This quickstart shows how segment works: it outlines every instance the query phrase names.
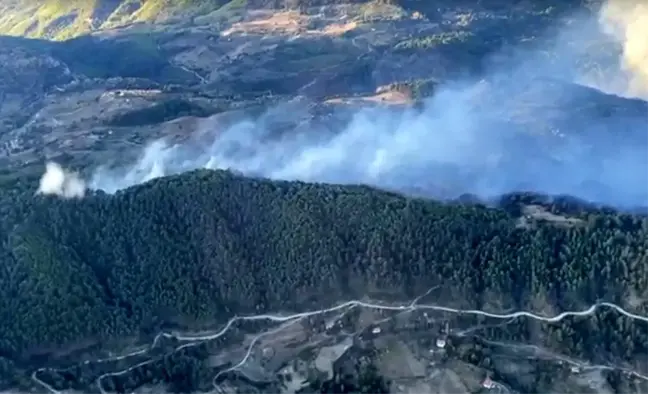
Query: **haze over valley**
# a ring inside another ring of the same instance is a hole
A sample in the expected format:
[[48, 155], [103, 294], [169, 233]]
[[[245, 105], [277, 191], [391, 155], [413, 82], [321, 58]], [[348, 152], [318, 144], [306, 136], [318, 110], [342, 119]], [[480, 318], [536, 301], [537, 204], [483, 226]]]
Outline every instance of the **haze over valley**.
[[[497, 37], [506, 30], [505, 24], [515, 25], [535, 16], [531, 10], [486, 10], [469, 14], [473, 21], [451, 24], [460, 10], [450, 10], [438, 20], [385, 21], [376, 24], [392, 36], [411, 35], [415, 27], [449, 37], [445, 43], [434, 44], [435, 34], [388, 44], [371, 42], [361, 25], [330, 39], [325, 32], [293, 33], [279, 21], [261, 22], [279, 26], [276, 36], [264, 31], [237, 33], [233, 26], [227, 31], [227, 44], [236, 55], [224, 69], [244, 60], [247, 47], [257, 54], [277, 52], [275, 67], [281, 67], [281, 52], [313, 40], [328, 48], [318, 57], [335, 56], [334, 51], [352, 51], [357, 60], [357, 92], [317, 92], [316, 84], [327, 76], [313, 75], [314, 80], [250, 111], [245, 110], [193, 109], [208, 113], [219, 112], [186, 126], [196, 131], [190, 135], [154, 138], [161, 131], [153, 131], [136, 159], [108, 158], [105, 163], [95, 163], [88, 177], [89, 187], [112, 192], [162, 175], [200, 168], [221, 168], [278, 179], [373, 185], [389, 189], [449, 199], [466, 193], [488, 198], [519, 190], [553, 194], [564, 194], [626, 208], [646, 205], [648, 191], [644, 169], [648, 167], [645, 101], [633, 100], [645, 96], [645, 66], [642, 62], [641, 32], [629, 15], [637, 13], [631, 6], [607, 2], [598, 13], [576, 8], [559, 13], [553, 6], [542, 11], [552, 16], [543, 20], [542, 12], [536, 10], [539, 28], [518, 26], [517, 37]], [[218, 89], [219, 80], [230, 78], [217, 67], [196, 89]], [[413, 99], [407, 86], [400, 89], [398, 84], [422, 84], [429, 92]], [[404, 75], [387, 77], [387, 68], [414, 61], [419, 64], [400, 67]], [[319, 18], [285, 13], [280, 16], [297, 25], [299, 18]], [[240, 29], [256, 29], [260, 22], [237, 22]], [[444, 62], [458, 71], [429, 66], [431, 62]], [[470, 60], [463, 51], [484, 52]], [[337, 19], [350, 17], [336, 6]], [[420, 42], [421, 48], [405, 48], [408, 42]], [[414, 110], [407, 103], [413, 100], [421, 102]], [[488, 45], [488, 38], [503, 41]], [[255, 33], [264, 39], [255, 43]], [[335, 75], [329, 78], [355, 78]], [[243, 86], [238, 94], [247, 95]], [[426, 49], [426, 45], [442, 47]]]

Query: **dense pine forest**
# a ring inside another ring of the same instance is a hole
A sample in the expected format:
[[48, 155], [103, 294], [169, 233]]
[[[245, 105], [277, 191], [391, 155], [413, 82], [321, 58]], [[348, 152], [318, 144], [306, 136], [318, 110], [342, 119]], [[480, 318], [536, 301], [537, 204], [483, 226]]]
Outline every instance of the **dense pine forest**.
[[[246, 178], [229, 172], [204, 170], [159, 179], [110, 195], [98, 192], [78, 201], [36, 196], [30, 182], [5, 184], [0, 200], [2, 241], [0, 275], [0, 389], [22, 383], [30, 371], [74, 350], [110, 343], [125, 337], [151, 337], [164, 327], [215, 327], [233, 316], [272, 311], [298, 311], [379, 293], [403, 300], [414, 297], [439, 284], [445, 290], [435, 303], [459, 308], [529, 310], [543, 313], [585, 309], [599, 301], [613, 302], [638, 314], [648, 313], [642, 301], [648, 297], [648, 218], [640, 214], [626, 214], [607, 208], [594, 207], [568, 197], [556, 198], [520, 193], [504, 196], [495, 208], [472, 202], [443, 203], [380, 191], [364, 186], [342, 186]], [[574, 356], [634, 363], [648, 352], [648, 325], [628, 318], [610, 309], [600, 309], [592, 317], [567, 319], [547, 325], [521, 318], [504, 330], [487, 332], [491, 339], [532, 340], [533, 325], [539, 325], [546, 345], [556, 347]], [[479, 364], [484, 355], [474, 349], [464, 355]], [[545, 216], [529, 215], [525, 208], [531, 206], [545, 210]]]

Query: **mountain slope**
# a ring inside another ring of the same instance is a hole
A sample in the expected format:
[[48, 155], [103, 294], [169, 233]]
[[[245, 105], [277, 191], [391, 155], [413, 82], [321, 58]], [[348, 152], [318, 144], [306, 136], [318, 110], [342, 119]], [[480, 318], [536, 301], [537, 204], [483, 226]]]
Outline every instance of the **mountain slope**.
[[[78, 201], [28, 197], [24, 194], [4, 195], [0, 207], [5, 213], [2, 229], [9, 242], [0, 251], [3, 263], [0, 273], [0, 355], [16, 366], [2, 373], [0, 390], [14, 381], [21, 370], [99, 356], [98, 350], [126, 342], [141, 343], [163, 327], [190, 330], [212, 327], [236, 315], [327, 307], [346, 300], [371, 296], [394, 302], [425, 293], [430, 287], [439, 286], [434, 303], [459, 308], [497, 310], [580, 310], [602, 298], [623, 305], [630, 291], [643, 297], [648, 270], [646, 244], [648, 224], [645, 217], [598, 212], [569, 199], [546, 200], [538, 196], [511, 195], [502, 201], [507, 210], [471, 205], [446, 205], [431, 201], [411, 199], [365, 187], [282, 182], [245, 178], [225, 172], [200, 171], [153, 181], [110, 196], [101, 194]], [[618, 330], [601, 330], [597, 323], [576, 329], [568, 319], [540, 334], [525, 331], [526, 321], [520, 320], [492, 338], [529, 341], [577, 357], [595, 361], [601, 357], [633, 364], [638, 354], [645, 354], [646, 327], [623, 323]], [[527, 205], [554, 213], [519, 220]], [[56, 388], [77, 387], [76, 375], [66, 375]], [[632, 310], [641, 313], [646, 308], [634, 306]], [[600, 348], [616, 342], [619, 347]]]
[[[380, 9], [388, 8], [401, 9], [411, 13], [433, 17], [438, 17], [448, 9], [462, 5], [455, 2], [441, 3], [431, 3], [417, 0], [208, 0], [72, 0], [65, 2], [57, 0], [10, 0], [0, 4], [0, 35], [8, 35], [61, 40], [75, 37], [94, 31], [124, 26], [139, 22], [162, 22], [172, 18], [190, 23], [192, 16], [205, 15], [218, 10], [251, 9], [272, 9], [276, 10], [295, 9], [317, 9], [352, 4], [366, 4], [364, 17], [381, 19]], [[546, 9], [553, 11], [571, 9], [589, 1], [579, 0], [557, 2], [550, 0], [545, 3], [541, 2], [531, 5], [537, 12]], [[509, 8], [509, 2], [486, 2], [476, 6], [491, 10], [505, 10]]]
[[63, 2], [57, 0], [27, 1], [15, 0], [0, 4], [0, 34], [24, 36], [38, 38], [63, 39], [70, 38], [102, 28], [120, 26], [131, 23], [140, 22], [153, 22], [167, 18], [176, 12], [187, 12], [202, 7], [204, 11], [214, 10], [227, 3], [226, 0], [207, 2], [200, 0], [74, 0]]

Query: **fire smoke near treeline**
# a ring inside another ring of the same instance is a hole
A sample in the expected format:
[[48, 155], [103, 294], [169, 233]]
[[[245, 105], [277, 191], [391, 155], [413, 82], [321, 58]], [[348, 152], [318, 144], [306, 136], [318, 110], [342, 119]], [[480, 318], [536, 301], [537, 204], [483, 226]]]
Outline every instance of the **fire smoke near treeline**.
[[[570, 96], [577, 101], [580, 93], [576, 85], [563, 84], [563, 91], [533, 97], [533, 105], [507, 105], [504, 101], [520, 89], [522, 75], [559, 76], [624, 96], [648, 98], [648, 10], [648, 6], [634, 2], [614, 0], [608, 2], [600, 9], [598, 21], [583, 19], [571, 24], [553, 37], [551, 47], [520, 51], [508, 60], [475, 79], [448, 82], [419, 110], [368, 109], [359, 111], [339, 133], [329, 138], [313, 138], [311, 134], [291, 134], [269, 142], [265, 123], [269, 117], [281, 116], [282, 107], [271, 109], [265, 117], [241, 122], [215, 133], [211, 145], [199, 149], [190, 145], [170, 146], [159, 140], [146, 147], [138, 162], [118, 168], [98, 168], [88, 182], [90, 188], [112, 192], [165, 175], [201, 168], [227, 168], [250, 174], [278, 179], [339, 183], [358, 183], [407, 192], [422, 191], [433, 197], [455, 197], [467, 193], [487, 198], [515, 191], [530, 191], [549, 194], [565, 194], [619, 206], [647, 206], [648, 193], [648, 111], [586, 118], [576, 116], [568, 123], [571, 130], [542, 129], [543, 123], [551, 114], [540, 112], [562, 110], [555, 101]], [[561, 43], [567, 39], [587, 41], [593, 22], [619, 46], [618, 71], [603, 81], [591, 75], [579, 74], [572, 66], [575, 55]], [[537, 54], [550, 50], [565, 62], [545, 64]], [[50, 194], [63, 189], [50, 186]], [[204, 132], [210, 132], [208, 120]]]

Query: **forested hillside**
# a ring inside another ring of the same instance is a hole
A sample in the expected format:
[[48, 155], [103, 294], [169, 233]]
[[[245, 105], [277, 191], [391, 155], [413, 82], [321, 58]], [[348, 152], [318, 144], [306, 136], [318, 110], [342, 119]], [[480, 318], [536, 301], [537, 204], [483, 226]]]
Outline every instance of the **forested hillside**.
[[[503, 198], [500, 210], [476, 204], [447, 204], [403, 197], [362, 186], [338, 186], [250, 179], [222, 171], [199, 171], [152, 181], [111, 195], [97, 194], [78, 201], [38, 197], [24, 184], [5, 189], [1, 201], [3, 242], [0, 276], [0, 347], [2, 382], [9, 383], [21, 371], [79, 349], [126, 337], [149, 336], [165, 326], [190, 328], [213, 327], [232, 316], [270, 311], [296, 311], [379, 293], [402, 299], [424, 293], [430, 286], [443, 285], [445, 297], [435, 302], [462, 307], [493, 309], [495, 297], [502, 308], [553, 311], [584, 309], [601, 299], [627, 306], [628, 295], [645, 296], [648, 285], [648, 220], [644, 216], [589, 210], [570, 198], [548, 200], [539, 196], [516, 194]], [[607, 310], [588, 324], [566, 320], [550, 329], [554, 344], [586, 357], [597, 357], [599, 351], [629, 361], [648, 351], [648, 328], [628, 320], [610, 324], [615, 312]], [[529, 219], [521, 226], [520, 209], [531, 203], [572, 219], [562, 222]], [[531, 334], [523, 319], [505, 335], [521, 338]], [[545, 305], [538, 305], [539, 294]]]

